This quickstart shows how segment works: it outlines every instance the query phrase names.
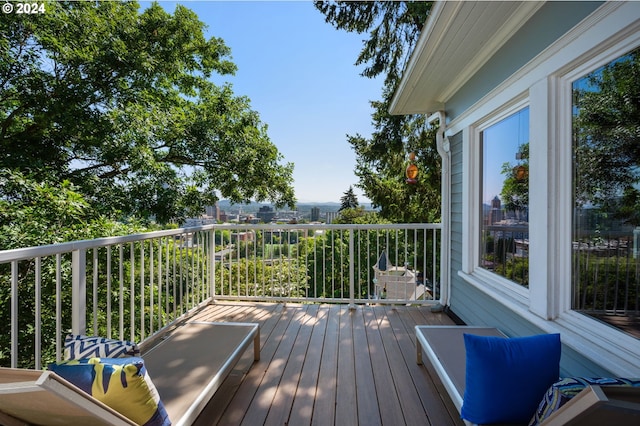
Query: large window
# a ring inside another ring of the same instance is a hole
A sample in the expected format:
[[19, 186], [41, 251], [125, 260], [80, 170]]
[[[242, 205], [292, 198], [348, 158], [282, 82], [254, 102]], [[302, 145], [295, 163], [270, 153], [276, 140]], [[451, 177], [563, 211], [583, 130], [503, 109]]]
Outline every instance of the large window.
[[481, 231], [480, 266], [528, 288], [529, 225], [529, 109], [525, 108], [483, 130], [480, 135], [482, 147], [481, 220]]
[[640, 97], [640, 49], [637, 49], [572, 82], [573, 104], [573, 205], [572, 308], [619, 327], [640, 338], [638, 317], [640, 313]]

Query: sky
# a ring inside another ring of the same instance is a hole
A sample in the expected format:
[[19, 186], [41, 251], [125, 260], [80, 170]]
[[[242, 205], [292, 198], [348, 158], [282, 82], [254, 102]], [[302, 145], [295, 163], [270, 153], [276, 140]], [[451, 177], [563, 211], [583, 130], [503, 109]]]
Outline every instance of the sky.
[[[239, 68], [234, 76], [225, 76], [224, 81], [231, 83], [235, 94], [250, 97], [252, 109], [259, 113], [262, 122], [268, 124], [268, 135], [283, 157], [282, 163], [294, 163], [293, 184], [298, 202], [338, 202], [351, 185], [360, 203], [369, 201], [356, 186], [358, 179], [354, 173], [356, 158], [346, 136], [359, 134], [369, 139], [372, 132], [370, 101], [381, 99], [382, 79], [367, 79], [360, 75], [365, 66], [354, 66], [366, 35], [337, 30], [324, 21], [324, 15], [315, 9], [311, 1], [231, 1], [194, 0], [190, 1], [159, 1], [168, 12], [173, 13], [177, 2], [194, 11], [207, 26], [206, 37], [220, 37], [231, 50], [231, 59]], [[149, 2], [141, 2], [141, 7], [146, 8]]]
[[521, 164], [516, 158], [516, 154], [524, 144], [529, 143], [529, 108], [524, 108], [482, 131], [483, 149], [483, 203], [489, 205], [496, 195], [504, 203], [501, 194], [506, 177], [502, 172], [503, 165], [507, 163], [514, 167]]

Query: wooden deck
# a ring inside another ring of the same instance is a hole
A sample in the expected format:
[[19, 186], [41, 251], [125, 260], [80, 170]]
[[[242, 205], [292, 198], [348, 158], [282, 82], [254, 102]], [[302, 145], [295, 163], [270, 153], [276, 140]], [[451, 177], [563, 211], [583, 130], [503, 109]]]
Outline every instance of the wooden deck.
[[457, 411], [431, 367], [416, 365], [415, 324], [454, 324], [444, 313], [432, 313], [428, 307], [359, 306], [351, 311], [347, 305], [257, 304], [221, 302], [205, 308], [195, 316], [195, 320], [214, 321], [255, 322], [261, 324], [261, 360], [253, 365], [252, 351], [248, 351], [202, 413], [195, 425], [368, 425], [463, 425]]

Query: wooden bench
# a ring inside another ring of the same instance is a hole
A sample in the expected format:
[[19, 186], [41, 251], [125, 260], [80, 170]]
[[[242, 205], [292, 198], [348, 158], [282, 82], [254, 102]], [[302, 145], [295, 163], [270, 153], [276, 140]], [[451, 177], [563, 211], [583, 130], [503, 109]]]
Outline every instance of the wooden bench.
[[458, 411], [461, 411], [465, 387], [466, 353], [463, 334], [467, 333], [484, 336], [506, 336], [496, 328], [467, 326], [415, 326], [417, 347], [417, 364], [423, 364], [423, 351], [433, 366]]
[[[189, 425], [193, 423], [216, 391], [252, 343], [254, 348], [253, 359], [258, 362], [260, 355], [260, 330], [258, 324], [241, 323], [187, 322], [173, 329], [158, 343], [146, 350], [143, 344], [142, 349], [145, 365], [174, 426]], [[90, 396], [50, 371], [0, 368], [0, 424], [12, 426], [32, 424], [78, 426], [89, 425], [135, 425], [131, 421]]]

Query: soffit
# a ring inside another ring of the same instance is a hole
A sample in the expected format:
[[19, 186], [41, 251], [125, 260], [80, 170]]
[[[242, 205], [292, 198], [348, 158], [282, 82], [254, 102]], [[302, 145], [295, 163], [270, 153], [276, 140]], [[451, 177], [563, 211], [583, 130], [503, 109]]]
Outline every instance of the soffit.
[[517, 32], [544, 3], [531, 1], [512, 2], [496, 1], [440, 1], [434, 3], [430, 16], [427, 20], [399, 86], [394, 96], [390, 109], [392, 114], [430, 113], [443, 109], [446, 101], [470, 79], [492, 56], [501, 47]]

